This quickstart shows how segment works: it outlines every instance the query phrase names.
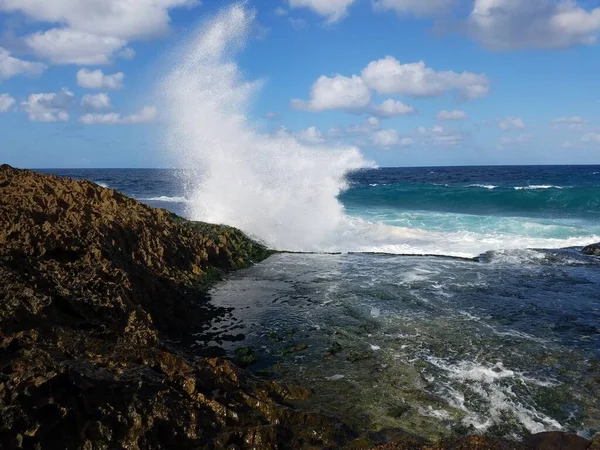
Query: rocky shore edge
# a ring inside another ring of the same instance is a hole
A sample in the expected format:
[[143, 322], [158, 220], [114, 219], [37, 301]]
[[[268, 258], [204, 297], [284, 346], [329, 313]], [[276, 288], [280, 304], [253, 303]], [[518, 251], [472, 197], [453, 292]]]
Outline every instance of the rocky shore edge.
[[167, 211], [148, 207], [115, 191], [84, 180], [80, 181], [16, 169], [0, 165], [0, 448], [5, 449], [320, 449], [324, 448], [439, 449], [563, 449], [600, 450], [600, 437], [592, 441], [562, 433], [542, 433], [520, 443], [473, 436], [434, 444], [396, 430], [359, 435], [337, 419], [295, 409], [288, 405], [309, 398], [311, 389], [255, 378], [226, 360], [191, 353], [185, 343], [195, 333], [200, 333], [225, 312], [207, 303], [207, 287], [222, 274], [258, 262], [272, 253], [232, 227], [187, 221]]

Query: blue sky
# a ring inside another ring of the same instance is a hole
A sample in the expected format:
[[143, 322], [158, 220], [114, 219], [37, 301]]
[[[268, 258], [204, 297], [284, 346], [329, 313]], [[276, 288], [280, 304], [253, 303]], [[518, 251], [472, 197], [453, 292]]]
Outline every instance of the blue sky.
[[[600, 9], [595, 1], [553, 0], [250, 0], [246, 4], [257, 11], [254, 33], [236, 61], [247, 78], [265, 80], [250, 109], [251, 121], [265, 133], [285, 132], [310, 145], [356, 144], [369, 159], [384, 166], [499, 164], [600, 164], [600, 50], [596, 42], [600, 31]], [[155, 95], [170, 54], [189, 34], [229, 2], [179, 0], [0, 0], [0, 127], [2, 134], [0, 161], [21, 167], [168, 167], [171, 163], [163, 148], [164, 122]]]

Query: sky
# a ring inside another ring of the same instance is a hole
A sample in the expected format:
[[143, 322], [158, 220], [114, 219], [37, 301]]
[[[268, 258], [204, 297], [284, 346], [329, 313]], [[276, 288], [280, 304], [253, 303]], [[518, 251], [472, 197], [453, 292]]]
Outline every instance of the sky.
[[[343, 144], [358, 146], [367, 158], [382, 166], [412, 166], [514, 164], [600, 164], [600, 4], [591, 0], [247, 0], [246, 5], [257, 12], [252, 35], [235, 60], [248, 80], [262, 80], [262, 87], [249, 107], [248, 119], [262, 134], [288, 133], [307, 145], [332, 146]], [[171, 167], [172, 161], [164, 148], [166, 124], [156, 94], [172, 54], [190, 35], [231, 2], [213, 0], [0, 0], [0, 162], [27, 168], [56, 168]]]

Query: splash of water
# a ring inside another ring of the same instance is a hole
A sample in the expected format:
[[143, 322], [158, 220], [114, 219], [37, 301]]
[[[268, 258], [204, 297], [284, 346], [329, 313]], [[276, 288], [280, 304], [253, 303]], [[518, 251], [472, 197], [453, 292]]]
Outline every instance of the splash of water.
[[160, 88], [165, 116], [169, 120], [167, 146], [184, 171], [185, 198], [188, 218], [235, 226], [276, 249], [298, 251], [351, 252], [379, 252], [405, 254], [436, 254], [472, 257], [491, 249], [553, 248], [589, 244], [600, 237], [574, 237], [559, 239], [506, 232], [499, 228], [474, 230], [468, 227], [453, 232], [408, 228], [400, 223], [390, 224], [371, 217], [348, 217], [337, 196], [348, 187], [345, 178], [347, 172], [372, 166], [355, 147], [306, 146], [287, 133], [272, 135], [259, 132], [249, 118], [249, 106], [263, 82], [245, 80], [234, 59], [248, 39], [255, 17], [253, 12], [241, 3], [225, 9], [212, 20], [204, 24], [178, 52], [169, 72]]
[[254, 13], [241, 5], [234, 5], [224, 10], [210, 22], [204, 25], [186, 46], [177, 64], [166, 78], [162, 88], [170, 121], [168, 147], [186, 170], [184, 177], [189, 190], [186, 195], [190, 200], [187, 212], [192, 219], [233, 225], [264, 241], [274, 248], [290, 250], [319, 250], [332, 239], [344, 218], [343, 207], [336, 197], [347, 187], [344, 174], [370, 165], [356, 148], [329, 148], [304, 145], [288, 134], [268, 135], [258, 132], [248, 120], [248, 106], [262, 83], [245, 81], [233, 58], [246, 41], [254, 19]]

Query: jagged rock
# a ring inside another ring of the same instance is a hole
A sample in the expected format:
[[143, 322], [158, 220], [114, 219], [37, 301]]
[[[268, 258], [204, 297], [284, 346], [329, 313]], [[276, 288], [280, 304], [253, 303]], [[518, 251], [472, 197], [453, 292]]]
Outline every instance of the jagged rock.
[[109, 189], [94, 184], [14, 169], [0, 165], [0, 448], [149, 449], [220, 448], [280, 448], [283, 441], [287, 448], [336, 447], [350, 438], [348, 430], [331, 418], [292, 410], [284, 403], [306, 397], [304, 390], [255, 379], [225, 360], [197, 358], [183, 346], [170, 343], [175, 339], [181, 340], [222, 311], [206, 304], [203, 289], [213, 274], [246, 266], [269, 255], [268, 251], [234, 228], [188, 222], [164, 210], [150, 208]]
[[[204, 291], [219, 273], [246, 266], [271, 254], [235, 228], [186, 221], [164, 210], [150, 208], [113, 191], [86, 181], [77, 181], [19, 170], [4, 165], [0, 167], [0, 448], [5, 449], [217, 449], [317, 449], [324, 448], [369, 449], [386, 442], [385, 449], [518, 449], [532, 446], [479, 437], [434, 443], [400, 432], [358, 435], [337, 420], [315, 413], [298, 411], [287, 405], [309, 399], [310, 389], [255, 378], [228, 361], [191, 354], [185, 339], [223, 312], [207, 304]], [[365, 355], [350, 355], [355, 362]], [[571, 436], [564, 442], [580, 442]], [[597, 448], [597, 440], [588, 449]]]
[[600, 256], [600, 243], [596, 243], [585, 247], [584, 249], [583, 247], [582, 253], [592, 256]]

